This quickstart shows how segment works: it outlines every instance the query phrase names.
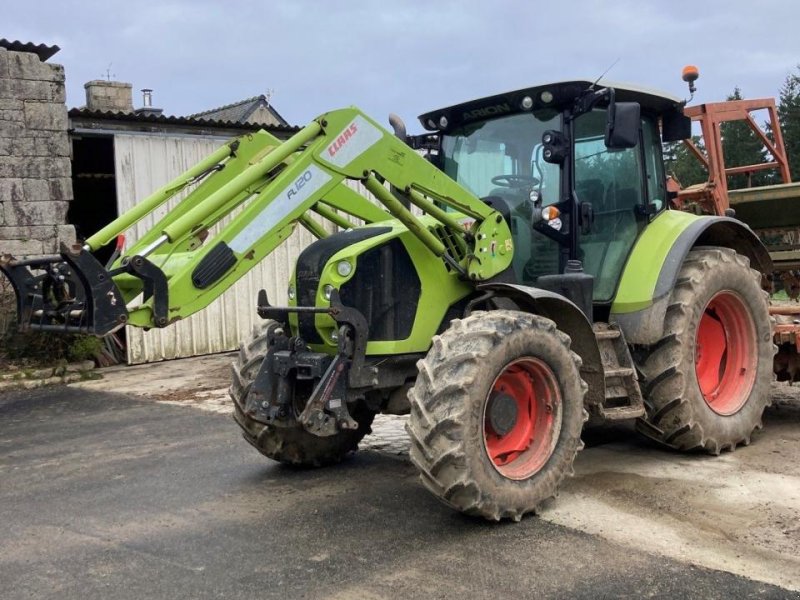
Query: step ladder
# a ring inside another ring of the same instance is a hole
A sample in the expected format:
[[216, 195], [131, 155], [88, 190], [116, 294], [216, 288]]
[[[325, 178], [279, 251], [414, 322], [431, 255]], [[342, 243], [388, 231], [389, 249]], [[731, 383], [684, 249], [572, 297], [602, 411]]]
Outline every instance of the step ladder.
[[645, 416], [645, 409], [643, 399], [636, 372], [629, 349], [618, 326], [606, 323], [594, 323], [593, 328], [600, 352], [603, 365], [605, 384], [605, 397], [603, 403], [593, 405], [597, 416], [606, 420], [623, 420]]

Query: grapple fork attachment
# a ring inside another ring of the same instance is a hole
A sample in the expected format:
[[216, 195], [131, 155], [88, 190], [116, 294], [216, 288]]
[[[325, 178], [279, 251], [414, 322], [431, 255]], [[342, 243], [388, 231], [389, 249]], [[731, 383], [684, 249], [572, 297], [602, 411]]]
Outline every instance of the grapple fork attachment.
[[49, 255], [26, 260], [16, 260], [10, 255], [0, 255], [0, 269], [10, 280], [16, 296], [19, 327], [21, 331], [46, 331], [66, 333], [82, 333], [103, 336], [125, 325], [128, 315], [124, 299], [108, 272], [89, 252], [77, 245], [72, 247], [62, 244], [58, 255]]

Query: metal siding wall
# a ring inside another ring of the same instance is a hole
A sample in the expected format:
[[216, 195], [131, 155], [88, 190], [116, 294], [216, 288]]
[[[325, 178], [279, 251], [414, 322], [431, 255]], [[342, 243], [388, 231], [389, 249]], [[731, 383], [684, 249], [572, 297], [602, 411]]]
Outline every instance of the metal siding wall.
[[[205, 309], [189, 318], [163, 329], [144, 330], [132, 327], [126, 327], [128, 346], [128, 363], [133, 364], [233, 350], [238, 348], [239, 341], [246, 338], [259, 319], [255, 309], [258, 289], [265, 288], [272, 303], [285, 303], [288, 281], [296, 259], [301, 250], [316, 238], [299, 226], [294, 234], [274, 252]], [[210, 153], [227, 139], [222, 138], [177, 136], [115, 135], [115, 162], [118, 210], [122, 213]], [[131, 242], [154, 225], [165, 213], [177, 203], [177, 198], [141, 221], [127, 232], [127, 239]]]
[[[203, 310], [187, 319], [164, 328], [147, 331], [133, 327], [126, 327], [128, 362], [134, 364], [234, 350], [238, 348], [240, 341], [247, 338], [255, 325], [261, 320], [256, 313], [256, 300], [259, 289], [265, 288], [272, 304], [283, 304], [287, 302], [286, 289], [299, 252], [316, 239], [299, 224], [292, 236], [220, 297]], [[118, 211], [122, 213], [212, 152], [229, 138], [132, 134], [115, 135], [115, 164]], [[130, 229], [125, 236], [131, 243], [149, 229], [179, 202], [180, 197], [164, 205]], [[359, 181], [348, 181], [347, 185], [377, 203]], [[332, 232], [338, 229], [326, 221], [326, 229]], [[412, 205], [412, 212], [418, 216], [423, 213]], [[355, 225], [362, 224], [357, 219], [351, 218]]]

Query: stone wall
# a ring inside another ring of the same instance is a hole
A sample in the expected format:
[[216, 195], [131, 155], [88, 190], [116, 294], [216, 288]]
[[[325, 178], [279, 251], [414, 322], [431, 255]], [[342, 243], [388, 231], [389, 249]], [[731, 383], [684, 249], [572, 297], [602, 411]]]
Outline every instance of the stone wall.
[[74, 228], [65, 224], [69, 201], [73, 198], [67, 112], [65, 101], [64, 68], [60, 65], [41, 62], [37, 54], [9, 51], [0, 47], [0, 254], [11, 254], [17, 257], [56, 252], [60, 241], [71, 243], [75, 240]]

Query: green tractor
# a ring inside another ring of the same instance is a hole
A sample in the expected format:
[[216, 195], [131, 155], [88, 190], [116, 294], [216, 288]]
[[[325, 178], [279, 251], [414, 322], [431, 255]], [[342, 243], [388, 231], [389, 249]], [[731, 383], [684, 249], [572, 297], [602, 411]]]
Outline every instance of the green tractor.
[[[747, 226], [731, 217], [697, 216], [670, 209], [661, 143], [688, 138], [691, 125], [678, 98], [629, 86], [570, 81], [519, 90], [433, 111], [419, 118], [429, 133], [409, 138], [398, 118], [393, 118], [394, 135], [354, 108], [325, 113], [283, 144], [264, 131], [232, 141], [81, 244], [63, 248], [59, 255], [18, 260], [6, 255], [0, 265], [16, 289], [21, 326], [39, 330], [104, 334], [123, 326], [164, 327], [205, 307], [302, 225], [320, 238], [300, 253], [284, 306], [273, 306], [262, 290], [256, 306], [264, 324], [243, 344], [233, 367], [234, 416], [248, 442], [271, 459], [296, 465], [334, 464], [356, 449], [377, 413], [409, 414], [410, 456], [428, 490], [455, 510], [493, 520], [521, 518], [552, 496], [572, 468], [585, 422], [635, 419], [640, 432], [669, 447], [717, 454], [749, 442], [767, 404], [774, 352], [767, 297], [759, 282], [773, 268], [767, 251]], [[92, 255], [146, 214], [184, 190], [189, 193], [153, 230], [104, 267]], [[371, 199], [346, 184], [360, 181]]]

